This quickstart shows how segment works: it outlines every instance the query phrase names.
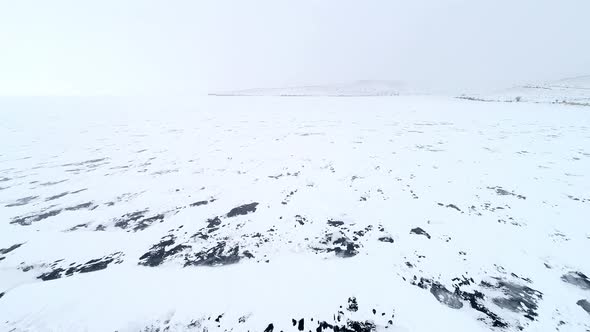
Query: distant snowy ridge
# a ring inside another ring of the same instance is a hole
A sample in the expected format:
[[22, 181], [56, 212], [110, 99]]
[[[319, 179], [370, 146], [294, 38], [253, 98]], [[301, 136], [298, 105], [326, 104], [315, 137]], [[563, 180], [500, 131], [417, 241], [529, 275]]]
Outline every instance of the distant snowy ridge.
[[567, 78], [556, 81], [522, 85], [507, 89], [501, 90], [488, 94], [468, 94], [459, 96], [458, 98], [477, 101], [494, 102], [521, 102], [550, 103], [563, 104], [579, 106], [590, 106], [590, 75], [585, 75], [571, 78]]
[[[274, 96], [297, 97], [352, 97], [375, 96], [424, 95], [433, 94], [431, 89], [417, 86], [400, 81], [378, 80], [361, 80], [350, 83], [317, 85], [280, 88], [257, 88], [231, 91], [213, 92], [208, 94], [212, 96]], [[525, 102], [563, 104], [579, 106], [590, 106], [590, 75], [586, 75], [547, 82], [531, 83], [484, 93], [464, 93], [457, 96], [457, 98], [475, 101], [490, 102]]]
[[259, 88], [231, 91], [210, 93], [210, 95], [217, 96], [338, 96], [342, 97], [353, 96], [394, 96], [409, 93], [407, 86], [402, 82], [398, 81], [376, 80], [361, 80], [356, 82], [330, 85], [319, 85], [279, 88]]

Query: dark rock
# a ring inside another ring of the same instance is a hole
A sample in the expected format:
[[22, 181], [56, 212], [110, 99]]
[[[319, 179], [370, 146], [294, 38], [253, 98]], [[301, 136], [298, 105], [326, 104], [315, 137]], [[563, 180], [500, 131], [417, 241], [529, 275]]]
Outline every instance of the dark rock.
[[206, 200], [202, 201], [200, 201], [193, 203], [192, 203], [188, 206], [192, 207], [195, 207], [208, 204], [209, 202]]
[[303, 217], [300, 215], [296, 215], [295, 217], [296, 223], [297, 221], [300, 225], [304, 225], [306, 221], [307, 221], [305, 217]]
[[532, 283], [532, 280], [530, 278], [522, 277], [521, 277], [514, 273], [511, 273], [511, 276], [516, 277], [514, 278], [520, 279], [527, 282], [528, 283]]
[[234, 208], [228, 212], [226, 216], [229, 218], [234, 217], [240, 215], [245, 215], [251, 212], [255, 212], [256, 208], [259, 203], [255, 202], [243, 205]]
[[432, 284], [430, 291], [438, 301], [444, 304], [453, 309], [460, 309], [464, 306], [459, 295], [451, 292], [444, 287], [444, 286], [436, 282]]
[[361, 237], [365, 236], [367, 232], [371, 230], [372, 228], [372, 226], [370, 225], [365, 228], [366, 229], [354, 231], [353, 234], [360, 238]]
[[150, 217], [146, 217], [148, 210], [138, 211], [126, 214], [114, 220], [115, 222], [114, 226], [120, 228], [125, 229], [129, 229], [135, 232], [144, 230], [153, 224], [157, 222], [164, 222], [164, 214], [158, 214]]
[[424, 278], [421, 277], [419, 282], [416, 282], [417, 279], [415, 275], [413, 279], [414, 280], [410, 283], [423, 289], [428, 289], [432, 284], [432, 280], [431, 280]]
[[542, 293], [529, 287], [506, 281], [498, 280], [494, 287], [502, 291], [507, 296], [503, 298], [493, 298], [492, 302], [500, 307], [516, 312], [522, 312], [526, 318], [532, 320], [539, 315], [535, 312], [538, 308], [537, 302], [542, 299]]
[[31, 196], [22, 198], [17, 199], [14, 203], [11, 203], [4, 206], [6, 207], [12, 207], [21, 206], [25, 205], [34, 200], [39, 197], [37, 196]]
[[75, 190], [77, 191], [72, 191], [71, 194], [76, 194], [87, 190], [87, 188], [82, 188], [84, 189]]
[[431, 236], [425, 231], [422, 228], [418, 227], [417, 228], [413, 228], [410, 232], [410, 234], [424, 235], [425, 236], [429, 239], [431, 239]]
[[86, 203], [80, 204], [72, 207], [68, 207], [64, 209], [57, 209], [48, 211], [44, 210], [35, 214], [27, 216], [16, 217], [12, 219], [11, 224], [18, 224], [24, 226], [28, 226], [35, 222], [36, 222], [52, 217], [59, 215], [62, 211], [73, 211], [83, 209], [94, 210], [99, 205], [96, 205], [92, 202], [88, 202]]
[[446, 207], [448, 208], [452, 208], [460, 212], [461, 212], [461, 209], [456, 206], [457, 205], [451, 204], [447, 204]]
[[7, 248], [0, 249], [0, 254], [7, 254], [16, 249], [22, 246], [25, 243], [21, 243], [19, 244], [15, 244]]
[[221, 223], [221, 219], [218, 218], [220, 217], [215, 217], [215, 218], [207, 220], [208, 225], [205, 227], [209, 228], [213, 228], [219, 226]]
[[96, 205], [92, 202], [87, 202], [74, 206], [65, 208], [66, 211], [74, 211], [78, 210], [85, 209], [93, 210], [99, 206]]
[[41, 186], [51, 186], [56, 185], [67, 181], [69, 180], [65, 179], [63, 180], [54, 182], [50, 182], [40, 183]]
[[228, 247], [225, 242], [219, 242], [217, 245], [204, 251], [198, 253], [194, 253], [185, 257], [185, 262], [184, 266], [213, 266], [228, 265], [237, 263], [244, 257], [239, 254], [239, 246], [237, 245], [233, 247]]
[[352, 243], [347, 243], [346, 245], [346, 249], [343, 249], [339, 247], [336, 247], [332, 249], [329, 249], [329, 251], [334, 251], [336, 255], [340, 257], [347, 258], [352, 257], [358, 254], [358, 252], [355, 248], [355, 245]]
[[574, 285], [580, 288], [585, 290], [590, 289], [590, 281], [586, 275], [580, 272], [577, 272], [573, 271], [563, 275], [561, 278], [564, 282]]
[[140, 262], [137, 264], [141, 265], [153, 267], [157, 266], [163, 263], [166, 258], [177, 254], [191, 247], [190, 246], [182, 245], [177, 245], [166, 251], [166, 247], [172, 247], [175, 243], [175, 237], [172, 235], [168, 235], [162, 238], [161, 242], [151, 247], [149, 251], [140, 257]]
[[377, 326], [373, 323], [368, 321], [363, 322], [353, 321], [349, 320], [346, 327], [348, 330], [341, 329], [341, 331], [346, 332], [368, 332], [375, 331]]
[[[474, 283], [476, 283], [475, 282], [473, 278], [469, 278], [462, 276], [462, 278], [453, 278], [452, 281], [456, 283], [452, 284], [456, 287], [464, 286], [468, 286]], [[487, 284], [491, 286], [491, 284], [487, 283], [484, 281], [482, 281], [481, 285]]]
[[[580, 300], [575, 303], [584, 309], [589, 315], [590, 313], [590, 302], [584, 299]], [[1, 294], [0, 297], [1, 299]]]
[[337, 234], [329, 233], [325, 235], [325, 237], [320, 243], [329, 247], [331, 243], [339, 246], [334, 247], [321, 248], [313, 247], [311, 248], [316, 251], [329, 252], [334, 252], [337, 256], [345, 258], [354, 256], [358, 254], [357, 248], [361, 247], [353, 241], [349, 239], [343, 233]]
[[87, 224], [80, 224], [76, 225], [68, 229], [67, 231], [73, 231], [77, 230], [81, 228], [85, 228], [89, 225]]
[[120, 257], [123, 253], [119, 252], [109, 256], [98, 259], [94, 259], [87, 262], [82, 265], [76, 272], [83, 273], [87, 273], [101, 270], [106, 269], [108, 265], [116, 261], [119, 263], [121, 262]]
[[274, 328], [274, 326], [271, 322], [271, 325], [270, 323], [264, 331], [265, 332], [273, 332]]
[[31, 270], [36, 267], [33, 265], [25, 265], [23, 261], [20, 266], [17, 268], [19, 269], [23, 271], [23, 272], [27, 272]]
[[330, 324], [326, 323], [328, 322], [322, 321], [324, 322], [318, 322], [318, 326], [316, 330], [316, 332], [323, 332], [325, 330], [329, 329], [334, 330], [334, 326]]
[[517, 194], [514, 193], [506, 190], [501, 187], [497, 186], [498, 187], [488, 187], [488, 189], [490, 189], [495, 190], [497, 194], [502, 196], [506, 196], [508, 195], [517, 197], [517, 198], [525, 200], [526, 198], [525, 196]]
[[497, 315], [482, 304], [485, 298], [484, 294], [476, 290], [471, 293], [463, 291], [456, 289], [456, 293], [460, 295], [464, 300], [469, 302], [470, 306], [474, 309], [486, 315], [490, 321], [491, 325], [494, 327], [506, 328], [509, 325]]
[[354, 297], [350, 297], [348, 300], [348, 305], [347, 310], [353, 312], [357, 312], [358, 310], [358, 306], [357, 299]]
[[303, 331], [304, 329], [304, 320], [303, 318], [299, 320], [298, 325], [298, 329], [299, 331]]
[[218, 217], [214, 217], [216, 218], [209, 219], [205, 222], [207, 222], [207, 226], [206, 227], [201, 229], [196, 233], [191, 236], [191, 238], [199, 238], [205, 240], [209, 239], [210, 235], [207, 235], [214, 232], [218, 230], [222, 222], [220, 218]]
[[[431, 292], [442, 304], [449, 305], [445, 301], [456, 307], [459, 306], [456, 301], [460, 301], [461, 299], [468, 302], [473, 309], [486, 315], [489, 321], [492, 326], [504, 328], [508, 326], [508, 324], [502, 320], [499, 316], [490, 310], [483, 304], [485, 300], [484, 294], [476, 290], [472, 292], [461, 291], [459, 287], [456, 287], [454, 292], [452, 293], [438, 283], [426, 278], [421, 278], [418, 282], [415, 275], [411, 284], [412, 284], [424, 289], [428, 289], [431, 288]], [[439, 300], [439, 295], [441, 296]]]
[[1, 292], [0, 295], [0, 300], [5, 294], [5, 292]]
[[13, 218], [10, 224], [18, 224], [22, 226], [28, 226], [32, 224], [33, 222], [37, 222], [51, 217], [59, 215], [62, 211], [62, 209], [58, 209], [54, 210], [51, 210], [46, 212], [42, 212], [35, 215], [20, 217]]
[[61, 268], [57, 268], [50, 272], [44, 273], [36, 278], [43, 280], [44, 281], [48, 281], [61, 278], [62, 271], [63, 272], [65, 272], [65, 270]]
[[342, 221], [329, 220], [327, 223], [329, 225], [334, 227], [338, 227], [344, 224], [344, 222]]
[[69, 192], [64, 192], [53, 196], [51, 196], [45, 199], [45, 201], [49, 201], [53, 200], [58, 199], [65, 196], [69, 194]]
[[390, 243], [394, 243], [394, 239], [390, 237], [382, 237], [378, 238], [379, 241], [384, 242]]
[[145, 209], [147, 210], [138, 211], [130, 213], [125, 214], [119, 218], [115, 219], [115, 227], [118, 227], [124, 229], [128, 227], [130, 223], [135, 222], [140, 219], [144, 217], [145, 213], [149, 210]]
[[117, 264], [122, 262], [121, 258], [124, 254], [120, 252], [118, 252], [102, 258], [96, 259], [91, 260], [83, 264], [75, 265], [75, 263], [70, 264], [71, 268], [70, 266], [66, 271], [62, 268], [55, 268], [53, 271], [44, 273], [36, 278], [46, 281], [58, 279], [64, 276], [63, 274], [65, 271], [65, 276], [70, 276], [76, 273], [87, 273], [101, 270], [106, 269], [109, 264], [113, 263]]
[[108, 158], [101, 158], [97, 159], [94, 159], [81, 162], [73, 163], [69, 163], [61, 165], [61, 166], [65, 167], [70, 166], [81, 166], [89, 164], [95, 164], [106, 160]]
[[368, 332], [375, 331], [376, 327], [374, 323], [368, 321], [364, 322], [360, 322], [351, 320], [348, 320], [346, 325], [332, 325], [324, 321], [318, 323], [318, 327], [316, 328], [316, 332], [332, 331], [335, 332]]

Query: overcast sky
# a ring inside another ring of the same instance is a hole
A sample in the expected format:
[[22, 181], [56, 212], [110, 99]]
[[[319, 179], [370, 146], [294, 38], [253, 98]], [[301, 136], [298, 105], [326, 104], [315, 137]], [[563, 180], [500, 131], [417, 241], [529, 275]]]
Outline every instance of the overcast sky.
[[494, 87], [525, 81], [547, 80], [590, 73], [590, 1], [586, 0], [380, 0], [213, 0], [178, 1], [134, 0], [50, 0], [0, 0], [0, 95], [189, 95], [213, 91], [257, 87], [276, 87], [343, 82], [367, 79], [403, 80], [450, 88]]

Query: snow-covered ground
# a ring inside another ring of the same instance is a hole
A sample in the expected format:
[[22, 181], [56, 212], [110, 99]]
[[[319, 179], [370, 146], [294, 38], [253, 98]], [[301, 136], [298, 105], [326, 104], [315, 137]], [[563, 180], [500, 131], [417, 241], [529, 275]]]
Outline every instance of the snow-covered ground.
[[350, 98], [208, 97], [185, 103], [90, 99], [2, 99], [0, 103], [0, 331], [460, 331], [590, 331], [590, 220], [590, 118], [587, 107], [537, 103], [484, 103], [444, 97], [405, 96]]

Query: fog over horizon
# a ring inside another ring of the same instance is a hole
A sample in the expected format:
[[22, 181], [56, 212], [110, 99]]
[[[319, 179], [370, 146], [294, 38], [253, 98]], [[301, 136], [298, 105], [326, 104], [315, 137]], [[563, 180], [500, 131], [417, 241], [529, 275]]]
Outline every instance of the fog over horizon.
[[402, 81], [436, 90], [455, 91], [500, 88], [526, 82], [545, 81], [590, 74], [590, 2], [582, 0], [498, 1], [435, 0], [403, 1], [300, 0], [296, 1], [273, 0], [243, 1], [231, 0], [209, 1], [115, 1], [87, 2], [58, 0], [54, 1], [6, 1], [0, 4], [0, 96], [61, 95], [89, 96], [100, 95], [123, 95], [156, 96], [205, 94], [209, 92], [264, 87], [280, 87], [340, 83], [362, 80], [385, 80]]

